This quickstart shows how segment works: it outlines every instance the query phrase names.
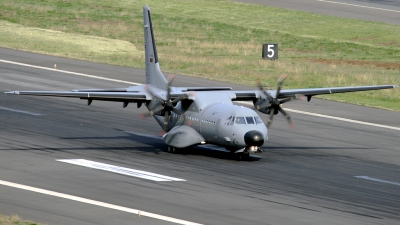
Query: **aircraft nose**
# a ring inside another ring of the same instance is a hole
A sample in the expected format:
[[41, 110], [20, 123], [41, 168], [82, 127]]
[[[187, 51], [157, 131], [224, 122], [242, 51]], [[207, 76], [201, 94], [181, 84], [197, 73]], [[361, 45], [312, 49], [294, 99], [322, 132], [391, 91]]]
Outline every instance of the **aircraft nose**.
[[246, 145], [251, 146], [259, 146], [263, 145], [264, 141], [264, 135], [259, 131], [253, 130], [245, 133], [244, 138], [244, 142], [245, 140]]

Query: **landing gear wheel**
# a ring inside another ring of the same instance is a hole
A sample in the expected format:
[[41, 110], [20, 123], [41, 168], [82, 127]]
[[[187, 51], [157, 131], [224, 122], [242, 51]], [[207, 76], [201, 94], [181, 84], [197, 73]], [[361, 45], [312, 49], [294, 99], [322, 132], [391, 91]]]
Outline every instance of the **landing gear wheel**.
[[236, 153], [235, 155], [237, 160], [239, 161], [248, 160], [249, 158], [249, 152], [243, 152], [239, 153]]
[[178, 152], [178, 149], [172, 146], [168, 146], [168, 150], [167, 148], [168, 153], [173, 153], [174, 154]]

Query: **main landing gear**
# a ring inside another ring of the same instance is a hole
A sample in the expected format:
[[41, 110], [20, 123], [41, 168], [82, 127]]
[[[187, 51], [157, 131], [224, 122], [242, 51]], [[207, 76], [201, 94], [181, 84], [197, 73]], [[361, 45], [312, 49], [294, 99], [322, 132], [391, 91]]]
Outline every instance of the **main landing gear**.
[[243, 151], [239, 152], [231, 151], [232, 158], [233, 158], [239, 161], [248, 160], [250, 157], [249, 153], [251, 152], [247, 151]]
[[250, 158], [249, 151], [243, 151], [245, 152], [235, 153], [236, 160], [240, 161], [247, 160]]
[[172, 146], [168, 146], [167, 151], [169, 153], [173, 153], [174, 154], [178, 152], [178, 148]]

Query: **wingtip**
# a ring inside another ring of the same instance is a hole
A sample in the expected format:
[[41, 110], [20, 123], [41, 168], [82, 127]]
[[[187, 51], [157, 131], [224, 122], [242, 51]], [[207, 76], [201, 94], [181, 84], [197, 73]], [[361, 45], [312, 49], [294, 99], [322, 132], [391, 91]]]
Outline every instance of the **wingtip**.
[[393, 88], [398, 88], [400, 86], [396, 85], [393, 85]]
[[19, 95], [19, 91], [13, 91], [9, 92], [4, 92], [4, 94], [14, 94]]

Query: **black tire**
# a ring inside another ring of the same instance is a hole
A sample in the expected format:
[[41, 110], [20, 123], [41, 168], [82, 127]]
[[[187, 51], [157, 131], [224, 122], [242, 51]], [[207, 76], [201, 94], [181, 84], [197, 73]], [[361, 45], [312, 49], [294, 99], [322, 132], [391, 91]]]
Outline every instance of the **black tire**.
[[234, 155], [236, 160], [239, 161], [244, 161], [248, 160], [250, 156], [249, 157], [249, 153], [242, 152], [240, 153], [235, 153], [235, 155]]

